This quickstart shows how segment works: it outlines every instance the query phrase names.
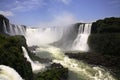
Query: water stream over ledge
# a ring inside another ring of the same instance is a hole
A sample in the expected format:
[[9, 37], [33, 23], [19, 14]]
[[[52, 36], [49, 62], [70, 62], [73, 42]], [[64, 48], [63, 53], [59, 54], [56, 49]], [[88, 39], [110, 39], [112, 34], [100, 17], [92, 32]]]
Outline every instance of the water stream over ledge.
[[[4, 26], [4, 30], [6, 34], [15, 35], [24, 35], [27, 41], [27, 43], [29, 46], [33, 46], [35, 45], [39, 47], [39, 48], [36, 49], [36, 56], [43, 58], [47, 58], [52, 60], [52, 62], [59, 63], [66, 68], [68, 68], [69, 72], [68, 80], [116, 80], [108, 71], [98, 66], [94, 66], [88, 65], [88, 64], [81, 61], [80, 61], [70, 58], [64, 54], [63, 50], [60, 48], [58, 48], [58, 46], [65, 47], [69, 48], [69, 50], [75, 50], [88, 51], [89, 49], [89, 48], [87, 44], [87, 40], [90, 34], [91, 30], [91, 24], [80, 24], [79, 26], [79, 30], [76, 30], [75, 26], [59, 27], [42, 28], [38, 29], [27, 28], [26, 32], [25, 33], [25, 28], [18, 26], [13, 25], [15, 26], [10, 25], [10, 32], [9, 34], [6, 28], [5, 22], [3, 20]], [[31, 64], [32, 66], [33, 71], [35, 71], [40, 70], [45, 68], [45, 65], [44, 67], [39, 63], [33, 62], [28, 55], [28, 53], [24, 47], [22, 47], [24, 54], [24, 55]], [[57, 41], [61, 43], [57, 46], [55, 47], [48, 44], [54, 43], [54, 42]], [[70, 35], [74, 33], [77, 33], [77, 37], [76, 35]], [[64, 43], [71, 42], [70, 45]], [[74, 36], [77, 38], [72, 38], [70, 37]], [[69, 41], [69, 40], [73, 40], [74, 41]], [[65, 39], [60, 39], [63, 38]], [[62, 44], [64, 45], [61, 45]]]

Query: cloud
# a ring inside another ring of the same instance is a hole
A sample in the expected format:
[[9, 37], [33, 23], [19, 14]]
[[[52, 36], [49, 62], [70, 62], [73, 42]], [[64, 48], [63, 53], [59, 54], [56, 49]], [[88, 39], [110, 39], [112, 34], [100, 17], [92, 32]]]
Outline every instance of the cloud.
[[110, 1], [107, 3], [115, 7], [120, 7], [120, 0], [111, 0], [113, 1]]
[[60, 0], [65, 4], [69, 4], [70, 0]]
[[77, 22], [77, 20], [74, 15], [68, 12], [63, 12], [57, 15], [54, 15], [53, 18], [54, 19], [48, 22], [44, 22], [36, 26], [44, 27], [57, 26], [61, 27], [62, 26], [66, 26]]
[[110, 4], [116, 4], [120, 3], [120, 1], [118, 0], [113, 0], [108, 3]]
[[28, 11], [34, 9], [36, 9], [44, 5], [46, 4], [42, 1], [44, 0], [22, 0], [24, 1], [20, 0], [22, 1], [16, 0], [12, 6], [11, 10], [14, 11]]
[[0, 11], [0, 15], [1, 14], [5, 16], [14, 16], [14, 13], [10, 11]]
[[69, 4], [71, 0], [54, 0], [57, 1], [61, 2], [65, 4]]

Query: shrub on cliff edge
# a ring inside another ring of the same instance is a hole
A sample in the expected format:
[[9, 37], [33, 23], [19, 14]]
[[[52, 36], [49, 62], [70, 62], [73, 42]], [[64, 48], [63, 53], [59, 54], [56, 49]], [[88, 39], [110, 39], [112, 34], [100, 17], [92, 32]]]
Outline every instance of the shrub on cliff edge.
[[25, 44], [24, 38], [19, 36], [20, 37], [16, 36], [11, 37], [9, 36], [5, 36], [1, 34], [0, 35], [0, 64], [6, 65], [11, 67], [15, 69], [25, 80], [33, 80], [33, 79], [32, 75], [33, 77], [31, 66], [31, 64], [24, 58], [23, 53], [21, 46], [23, 46], [24, 42]]
[[94, 52], [103, 54], [116, 55], [120, 55], [120, 33], [108, 33], [104, 34], [91, 34], [89, 37], [88, 42], [90, 49]]

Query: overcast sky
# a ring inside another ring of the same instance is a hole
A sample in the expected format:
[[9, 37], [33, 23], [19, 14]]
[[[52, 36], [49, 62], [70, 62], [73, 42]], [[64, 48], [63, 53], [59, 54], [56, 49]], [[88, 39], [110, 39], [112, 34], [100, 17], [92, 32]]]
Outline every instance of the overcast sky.
[[120, 17], [120, 0], [0, 0], [0, 14], [2, 14], [6, 16], [10, 19], [11, 23], [20, 24], [22, 24], [30, 26], [41, 26], [43, 24], [52, 24], [56, 23], [57, 24], [77, 22], [89, 22], [94, 21], [98, 19], [101, 19], [107, 17]]

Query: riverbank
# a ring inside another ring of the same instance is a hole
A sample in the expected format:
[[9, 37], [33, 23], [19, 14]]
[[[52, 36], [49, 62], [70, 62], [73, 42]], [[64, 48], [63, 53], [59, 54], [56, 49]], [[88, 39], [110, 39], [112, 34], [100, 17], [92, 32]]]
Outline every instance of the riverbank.
[[95, 53], [83, 52], [85, 53], [81, 52], [77, 53], [71, 53], [69, 52], [64, 54], [68, 56], [71, 58], [78, 59], [76, 60], [81, 60], [91, 65], [101, 66], [106, 68], [110, 71], [111, 71], [112, 74], [119, 80], [120, 80], [120, 75], [119, 77], [120, 73], [120, 57], [119, 56], [105, 55]]

